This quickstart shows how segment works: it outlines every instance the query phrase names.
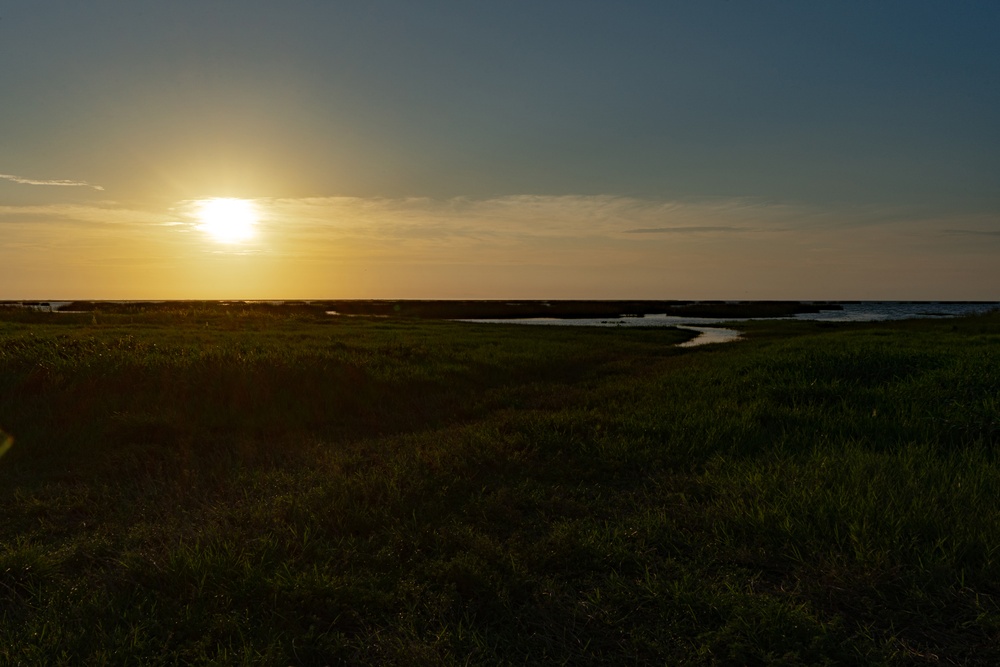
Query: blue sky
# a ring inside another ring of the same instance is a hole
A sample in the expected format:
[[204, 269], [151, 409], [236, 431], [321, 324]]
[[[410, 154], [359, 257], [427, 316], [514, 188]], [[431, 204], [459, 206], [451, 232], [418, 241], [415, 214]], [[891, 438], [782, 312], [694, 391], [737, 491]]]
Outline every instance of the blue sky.
[[[12, 2], [0, 8], [0, 234], [0, 261], [16, 270], [0, 298], [530, 297], [539, 298], [1000, 298], [1000, 8], [993, 2], [455, 2]], [[210, 196], [253, 199], [263, 211], [255, 243], [219, 248], [197, 234], [190, 203]]]

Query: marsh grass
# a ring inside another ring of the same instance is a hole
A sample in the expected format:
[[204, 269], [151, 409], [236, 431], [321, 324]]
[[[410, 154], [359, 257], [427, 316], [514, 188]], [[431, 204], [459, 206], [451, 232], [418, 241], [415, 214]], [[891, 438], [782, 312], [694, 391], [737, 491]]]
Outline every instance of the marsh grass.
[[687, 349], [673, 347], [691, 332], [649, 329], [605, 330], [331, 318], [192, 307], [172, 312], [66, 315], [4, 313], [0, 322], [0, 424], [16, 441], [0, 464], [0, 662], [15, 664], [427, 664], [618, 663], [753, 664], [991, 664], [1000, 658], [1000, 465], [1000, 318], [996, 314], [962, 320], [837, 326], [792, 322], [752, 323], [743, 343]]

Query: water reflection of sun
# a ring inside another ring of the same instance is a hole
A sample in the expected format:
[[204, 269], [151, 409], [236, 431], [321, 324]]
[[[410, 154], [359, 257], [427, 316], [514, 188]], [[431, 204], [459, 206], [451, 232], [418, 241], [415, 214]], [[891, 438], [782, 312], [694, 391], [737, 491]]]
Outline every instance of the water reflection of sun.
[[234, 244], [251, 239], [255, 234], [255, 229], [259, 216], [258, 211], [253, 201], [235, 198], [213, 198], [198, 201], [196, 214], [201, 223], [198, 228], [220, 243]]

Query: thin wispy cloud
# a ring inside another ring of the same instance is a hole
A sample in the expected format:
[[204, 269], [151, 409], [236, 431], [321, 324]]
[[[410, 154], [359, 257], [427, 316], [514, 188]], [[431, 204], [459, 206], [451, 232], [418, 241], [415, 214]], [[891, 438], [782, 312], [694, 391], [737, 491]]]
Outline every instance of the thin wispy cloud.
[[9, 174], [0, 174], [0, 179], [23, 185], [76, 187], [85, 187], [100, 191], [105, 190], [102, 186], [91, 184], [84, 181], [80, 181], [60, 179], [53, 179], [45, 180], [28, 178]]
[[951, 235], [978, 236], [989, 236], [1000, 237], [1000, 230], [983, 230], [961, 229], [947, 229], [942, 231], [943, 233]]
[[751, 231], [750, 229], [727, 226], [678, 226], [675, 227], [641, 228], [624, 230], [623, 233], [632, 234], [696, 233], [707, 232], [728, 232]]
[[[970, 217], [947, 219], [919, 216], [885, 215], [884, 211], [864, 209], [825, 209], [778, 203], [728, 199], [705, 201], [664, 201], [602, 195], [513, 195], [493, 198], [389, 198], [331, 197], [255, 200], [262, 215], [259, 226], [263, 236], [285, 247], [301, 243], [312, 249], [343, 238], [373, 244], [396, 243], [445, 245], [464, 248], [486, 244], [492, 247], [529, 244], [548, 249], [556, 244], [579, 245], [583, 243], [685, 243], [687, 239], [716, 243], [741, 235], [782, 234], [803, 239], [839, 237], [850, 231], [927, 241], [945, 234], [955, 239], [1000, 236], [1000, 231], [991, 230], [992, 220]], [[153, 227], [177, 233], [197, 230], [196, 201], [182, 202], [168, 210], [144, 210], [108, 201], [92, 203], [0, 206], [0, 224], [81, 224], [90, 226]]]
[[[942, 290], [938, 277], [942, 271], [957, 271], [963, 285], [995, 285], [995, 242], [1000, 242], [995, 217], [979, 215], [946, 217], [873, 208], [827, 208], [749, 199], [663, 200], [601, 195], [512, 195], [488, 198], [364, 198], [360, 197], [266, 198], [254, 200], [260, 212], [257, 238], [245, 244], [224, 248], [199, 230], [196, 201], [179, 202], [169, 208], [150, 208], [114, 202], [0, 206], [0, 264], [26, 274], [41, 265], [73, 266], [74, 276], [90, 276], [95, 293], [122, 294], [123, 276], [146, 277], [166, 295], [200, 295], [206, 299], [255, 285], [253, 294], [276, 298], [301, 290], [305, 282], [359, 298], [420, 297], [459, 298], [558, 295], [562, 298], [661, 298], [670, 293], [686, 298], [771, 297], [818, 299], [910, 295], [975, 298], [987, 292]], [[483, 278], [483, 286], [470, 286], [470, 271]]]
[[127, 208], [112, 201], [94, 205], [80, 204], [60, 204], [17, 206], [0, 206], [0, 224], [10, 224], [55, 225], [67, 223], [77, 225], [97, 226], [118, 225], [133, 225], [140, 226], [161, 225], [171, 222], [171, 218], [165, 213]]
[[383, 239], [476, 239], [497, 242], [501, 239], [554, 239], [613, 238], [621, 234], [735, 233], [774, 230], [788, 226], [792, 220], [810, 220], [816, 213], [795, 207], [731, 200], [696, 202], [649, 200], [603, 195], [560, 195], [556, 196], [513, 195], [486, 199], [460, 197], [440, 200], [425, 198], [375, 199], [345, 197], [270, 200], [261, 203], [276, 219], [282, 221], [287, 234], [294, 230]]

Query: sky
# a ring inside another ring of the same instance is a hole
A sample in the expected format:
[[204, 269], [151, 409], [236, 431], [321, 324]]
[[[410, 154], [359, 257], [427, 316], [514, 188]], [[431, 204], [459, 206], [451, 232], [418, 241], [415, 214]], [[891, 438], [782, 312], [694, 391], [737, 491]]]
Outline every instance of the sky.
[[[909, 0], [813, 2], [518, 0], [488, 1], [174, 0], [0, 0], [0, 300], [364, 298], [1000, 300], [1000, 2]], [[244, 220], [212, 221], [206, 212], [220, 199], [253, 211]], [[218, 234], [218, 224], [243, 225], [238, 234]]]

